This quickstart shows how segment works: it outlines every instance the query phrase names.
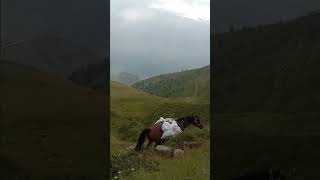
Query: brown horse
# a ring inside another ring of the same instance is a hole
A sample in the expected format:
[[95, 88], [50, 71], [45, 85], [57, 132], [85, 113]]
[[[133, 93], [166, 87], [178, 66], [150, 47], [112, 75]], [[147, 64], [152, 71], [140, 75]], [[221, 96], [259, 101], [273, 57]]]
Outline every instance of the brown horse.
[[[137, 144], [135, 148], [136, 151], [141, 151], [145, 140], [146, 135], [147, 136], [149, 141], [147, 148], [153, 143], [154, 143], [155, 141], [156, 145], [160, 145], [164, 143], [165, 139], [161, 139], [163, 133], [162, 128], [162, 123], [157, 123], [148, 128], [145, 129], [140, 133]], [[177, 120], [177, 123], [178, 125], [181, 129], [183, 131], [191, 124], [201, 129], [204, 127], [203, 126], [200, 121], [200, 119], [197, 115], [193, 115], [193, 116], [184, 117]]]

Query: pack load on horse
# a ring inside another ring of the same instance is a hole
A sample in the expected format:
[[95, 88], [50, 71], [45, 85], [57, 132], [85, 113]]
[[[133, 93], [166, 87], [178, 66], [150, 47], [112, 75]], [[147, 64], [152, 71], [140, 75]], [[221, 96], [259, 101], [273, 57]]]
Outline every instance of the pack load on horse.
[[[141, 151], [146, 137], [147, 137], [149, 141], [147, 147], [147, 148], [151, 146], [153, 142], [157, 144], [155, 145], [162, 145], [166, 139], [166, 138], [171, 136], [172, 134], [176, 135], [181, 133], [188, 127], [192, 124], [202, 130], [203, 126], [202, 123], [201, 125], [200, 119], [197, 115], [193, 115], [191, 116], [183, 117], [176, 120], [171, 118], [161, 118], [154, 124], [150, 127], [143, 130], [141, 132], [139, 136], [137, 144], [135, 148], [136, 151]], [[163, 134], [166, 133], [168, 134]]]
[[181, 129], [174, 118], [166, 118], [160, 117], [160, 118], [155, 124], [159, 124], [160, 122], [163, 133], [161, 139], [167, 139], [171, 137], [175, 137], [177, 135], [182, 133], [182, 131]]

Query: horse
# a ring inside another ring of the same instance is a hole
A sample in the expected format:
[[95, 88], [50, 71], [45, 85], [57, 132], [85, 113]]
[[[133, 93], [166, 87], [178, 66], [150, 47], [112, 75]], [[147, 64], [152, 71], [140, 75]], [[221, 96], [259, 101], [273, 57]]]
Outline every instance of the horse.
[[[155, 141], [156, 145], [161, 145], [163, 144], [165, 140], [163, 139], [161, 139], [163, 133], [162, 128], [162, 123], [156, 123], [150, 127], [143, 130], [141, 132], [139, 136], [137, 144], [135, 148], [135, 151], [141, 151], [142, 149], [142, 147], [145, 141], [145, 137], [147, 136], [149, 141], [147, 147], [147, 148], [151, 146]], [[204, 128], [203, 127], [203, 125], [201, 124], [199, 116], [195, 115], [191, 115], [193, 116], [189, 116], [181, 118], [177, 120], [176, 120], [178, 125], [181, 129], [183, 131], [190, 125], [192, 124], [200, 129]]]

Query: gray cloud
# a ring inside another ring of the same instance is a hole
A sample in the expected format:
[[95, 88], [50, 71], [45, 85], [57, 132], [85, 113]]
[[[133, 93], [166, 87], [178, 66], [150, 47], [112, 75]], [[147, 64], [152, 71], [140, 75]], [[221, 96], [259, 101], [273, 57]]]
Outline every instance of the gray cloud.
[[277, 21], [283, 20], [287, 20], [308, 14], [310, 12], [320, 9], [320, 0], [255, 0], [213, 0], [211, 6], [212, 4], [211, 12], [213, 19], [213, 29], [217, 32], [228, 31], [231, 26], [252, 26], [268, 24], [273, 23]]
[[[158, 0], [111, 0], [111, 68], [113, 73], [124, 71], [136, 74], [143, 78], [165, 73], [172, 72], [204, 66], [210, 64], [210, 24], [206, 21], [200, 19], [196, 20], [187, 17], [183, 14], [179, 14], [161, 9], [152, 8], [152, 3], [156, 3]], [[196, 0], [200, 2], [205, 0]]]

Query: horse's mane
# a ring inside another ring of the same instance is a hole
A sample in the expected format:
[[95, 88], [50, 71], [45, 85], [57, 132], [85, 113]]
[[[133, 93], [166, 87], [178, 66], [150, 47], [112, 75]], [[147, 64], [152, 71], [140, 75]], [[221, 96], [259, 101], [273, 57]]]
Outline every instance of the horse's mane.
[[176, 120], [177, 122], [180, 121], [190, 121], [194, 119], [194, 118], [193, 114], [192, 116], [187, 116], [179, 118]]
[[182, 130], [186, 128], [188, 126], [189, 126], [193, 119], [193, 116], [185, 116], [187, 117], [178, 118], [176, 121], [179, 126]]

